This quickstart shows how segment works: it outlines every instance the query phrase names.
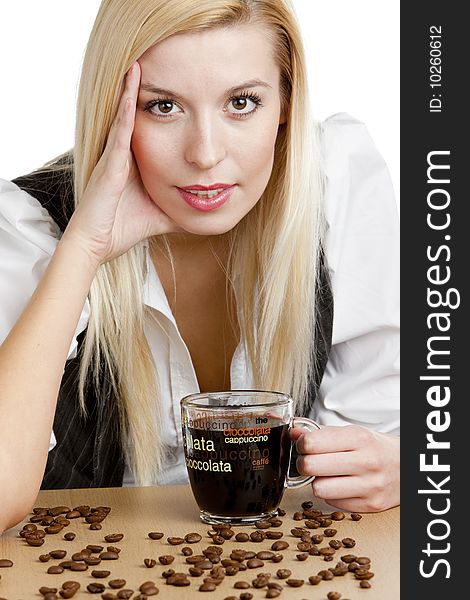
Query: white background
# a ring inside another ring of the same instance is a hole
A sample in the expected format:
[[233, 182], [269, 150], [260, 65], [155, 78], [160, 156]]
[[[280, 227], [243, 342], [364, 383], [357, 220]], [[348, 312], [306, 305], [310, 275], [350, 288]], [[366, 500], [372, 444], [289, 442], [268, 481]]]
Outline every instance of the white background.
[[[81, 62], [88, 37], [100, 2], [96, 0], [67, 1], [61, 0], [18, 0], [14, 2], [2, 2], [0, 16], [0, 177], [7, 179], [26, 173], [73, 146], [75, 102]], [[366, 123], [376, 144], [389, 166], [398, 201], [399, 193], [399, 0], [293, 0], [303, 32], [307, 54], [313, 113], [315, 118], [322, 119], [337, 112], [347, 112]]]

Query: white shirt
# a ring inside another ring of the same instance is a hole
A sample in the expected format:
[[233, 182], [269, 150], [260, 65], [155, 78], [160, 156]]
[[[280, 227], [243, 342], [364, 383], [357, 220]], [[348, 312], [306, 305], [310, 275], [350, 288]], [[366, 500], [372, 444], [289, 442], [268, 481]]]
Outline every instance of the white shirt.
[[[343, 112], [328, 118], [322, 125], [322, 140], [326, 174], [325, 214], [328, 227], [325, 246], [325, 254], [333, 288], [334, 314], [331, 352], [311, 417], [321, 424], [340, 425], [355, 423], [383, 432], [399, 434], [399, 238], [398, 215], [391, 182], [387, 168], [363, 124]], [[38, 201], [11, 182], [0, 180], [0, 344], [4, 340], [26, 305], [44, 272], [60, 238], [61, 232]], [[158, 368], [163, 401], [167, 403], [162, 412], [164, 420], [162, 429], [165, 443], [171, 450], [169, 463], [154, 484], [174, 484], [188, 481], [183, 458], [179, 400], [184, 396], [199, 391], [198, 382], [188, 349], [179, 331], [153, 263], [148, 258], [148, 273], [144, 293], [144, 303], [153, 308], [161, 327], [149, 319], [145, 324], [145, 333]], [[248, 367], [242, 344], [235, 351], [231, 365], [231, 389], [253, 389], [251, 371]], [[86, 300], [69, 353], [69, 358], [75, 355], [78, 335], [87, 325], [89, 306]], [[124, 485], [133, 485], [133, 477], [126, 467]], [[49, 450], [56, 444], [53, 432]]]

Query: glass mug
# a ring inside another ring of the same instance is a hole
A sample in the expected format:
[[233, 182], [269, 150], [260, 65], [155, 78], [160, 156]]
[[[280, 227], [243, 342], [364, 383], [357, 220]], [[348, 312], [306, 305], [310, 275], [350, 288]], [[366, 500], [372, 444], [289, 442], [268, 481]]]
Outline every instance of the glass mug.
[[285, 489], [304, 486], [313, 480], [313, 476], [289, 477], [289, 469], [293, 444], [288, 431], [294, 426], [299, 426], [311, 431], [319, 430], [319, 425], [307, 418], [293, 416], [293, 401], [291, 397], [282, 393], [269, 391], [236, 390], [232, 391], [192, 394], [181, 399], [182, 425], [185, 459], [192, 491], [199, 507], [201, 520], [208, 523], [248, 524], [275, 516]]

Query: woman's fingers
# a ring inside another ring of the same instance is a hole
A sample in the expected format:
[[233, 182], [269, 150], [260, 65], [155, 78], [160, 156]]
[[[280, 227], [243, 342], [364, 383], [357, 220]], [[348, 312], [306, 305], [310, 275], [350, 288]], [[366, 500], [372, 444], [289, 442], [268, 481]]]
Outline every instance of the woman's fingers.
[[109, 133], [104, 155], [106, 158], [107, 165], [112, 173], [120, 173], [129, 168], [131, 140], [134, 126], [136, 105], [140, 80], [140, 66], [136, 61], [129, 70], [126, 76], [124, 89], [122, 94], [117, 112]]
[[359, 474], [363, 468], [358, 459], [358, 453], [354, 451], [339, 452], [320, 454], [310, 454], [300, 455], [297, 459], [296, 465], [299, 472], [306, 475], [325, 476], [333, 476]]
[[373, 433], [364, 428], [352, 425], [346, 426], [332, 426], [324, 427], [316, 431], [307, 433], [303, 430], [304, 435], [300, 435], [296, 443], [296, 447], [299, 454], [318, 454], [349, 451], [357, 449], [369, 444], [372, 438]]

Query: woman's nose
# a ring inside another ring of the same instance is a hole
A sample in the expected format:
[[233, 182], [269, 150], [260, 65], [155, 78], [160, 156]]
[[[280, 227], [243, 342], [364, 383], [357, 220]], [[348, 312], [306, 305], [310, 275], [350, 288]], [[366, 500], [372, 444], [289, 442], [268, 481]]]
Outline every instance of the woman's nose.
[[217, 124], [207, 119], [198, 123], [192, 123], [187, 137], [185, 158], [187, 162], [205, 170], [211, 169], [221, 162], [226, 157], [226, 148], [222, 133]]

